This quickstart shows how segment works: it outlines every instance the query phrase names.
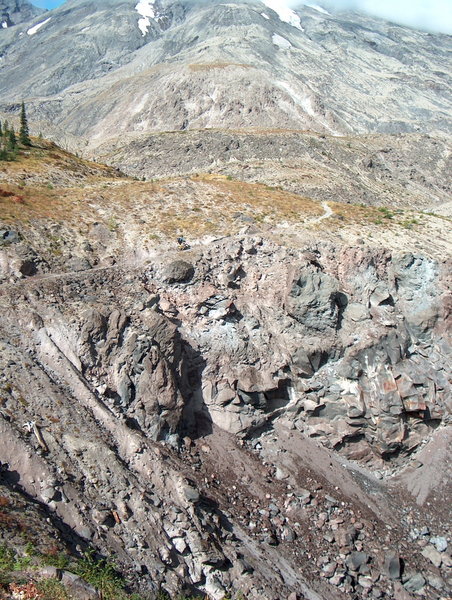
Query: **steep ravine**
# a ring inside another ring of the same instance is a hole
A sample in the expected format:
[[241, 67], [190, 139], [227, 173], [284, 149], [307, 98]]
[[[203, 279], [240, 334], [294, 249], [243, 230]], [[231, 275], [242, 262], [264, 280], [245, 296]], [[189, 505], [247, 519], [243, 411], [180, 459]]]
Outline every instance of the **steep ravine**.
[[[57, 275], [29, 277], [1, 285], [0, 455], [6, 481], [15, 482], [71, 528], [78, 544], [89, 543], [108, 555], [112, 552], [141, 589], [200, 590], [219, 600], [227, 593], [242, 593], [247, 598], [287, 598], [291, 592], [308, 599], [409, 597], [420, 590], [430, 600], [447, 596], [450, 557], [446, 548], [438, 551], [435, 539], [447, 533], [447, 495], [441, 470], [447, 468], [448, 418], [450, 346], [450, 265], [418, 255], [320, 243], [296, 250], [279, 246], [262, 237], [242, 235], [222, 238], [183, 252], [163, 252], [144, 265], [113, 266]], [[432, 466], [427, 454], [438, 457]]]

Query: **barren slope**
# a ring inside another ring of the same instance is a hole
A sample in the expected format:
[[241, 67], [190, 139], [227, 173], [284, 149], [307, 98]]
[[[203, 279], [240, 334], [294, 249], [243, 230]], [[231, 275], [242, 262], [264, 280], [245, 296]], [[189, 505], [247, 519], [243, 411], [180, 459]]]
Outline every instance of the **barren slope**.
[[[199, 591], [219, 600], [228, 594], [250, 598], [284, 598], [294, 591], [300, 599], [391, 598], [420, 591], [428, 599], [446, 598], [449, 590], [448, 483], [449, 404], [450, 220], [412, 210], [354, 206], [314, 200], [287, 191], [210, 174], [147, 182], [135, 181], [45, 145], [4, 166], [1, 174], [0, 323], [1, 367], [0, 443], [5, 482], [17, 485], [72, 530], [67, 541], [114, 555], [132, 584], [155, 594], [160, 585], [170, 593]], [[192, 248], [180, 250], [174, 237], [184, 233]]]
[[[53, 135], [55, 139], [83, 148], [80, 135], [94, 148], [106, 141], [120, 140], [124, 134], [139, 135], [145, 132], [213, 128], [262, 128], [309, 129], [325, 133], [412, 132], [446, 133], [450, 128], [450, 36], [427, 34], [353, 13], [327, 14], [309, 6], [300, 6], [291, 25], [262, 2], [233, 3], [156, 1], [148, 27], [140, 29], [140, 17], [133, 2], [114, 0], [91, 3], [81, 0], [71, 0], [45, 16], [50, 20], [35, 19], [23, 25], [0, 30], [1, 77], [0, 94], [3, 111], [14, 113], [20, 100], [25, 99], [36, 129]], [[31, 35], [26, 34], [31, 25], [42, 25]]]

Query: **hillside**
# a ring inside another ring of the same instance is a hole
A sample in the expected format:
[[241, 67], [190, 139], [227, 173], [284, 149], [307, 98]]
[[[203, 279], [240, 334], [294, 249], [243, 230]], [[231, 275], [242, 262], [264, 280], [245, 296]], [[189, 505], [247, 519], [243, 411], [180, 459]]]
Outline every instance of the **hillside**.
[[[356, 13], [330, 14], [302, 5], [290, 22], [260, 1], [235, 4], [157, 0], [153, 5], [154, 18], [142, 17], [134, 4], [123, 0], [106, 0], [94, 3], [83, 0], [71, 0], [47, 15], [0, 31], [0, 112], [11, 113], [23, 98], [36, 129], [82, 151], [87, 143], [94, 155], [98, 146], [147, 132], [213, 128], [306, 129], [328, 134], [421, 132], [437, 134], [450, 132], [450, 36], [423, 33]], [[140, 20], [148, 18], [150, 24], [141, 31]]]
[[[44, 14], [25, 0], [0, 2], [0, 117], [4, 152], [0, 164], [0, 600], [450, 600], [452, 555], [450, 531], [451, 259], [450, 36], [421, 32], [358, 13], [309, 4], [287, 9], [273, 0], [226, 3], [216, 0], [71, 0]], [[32, 140], [11, 133], [25, 127], [28, 116]]]
[[[404, 568], [403, 589], [420, 589], [432, 600], [447, 586], [447, 555], [439, 553], [441, 570], [431, 566], [436, 535], [442, 540], [447, 530], [447, 483], [440, 478], [447, 468], [447, 332], [446, 328], [450, 219], [417, 211], [322, 202], [265, 185], [209, 174], [144, 182], [130, 179], [110, 168], [89, 163], [43, 142], [20, 155], [16, 162], [3, 163], [0, 182], [1, 226], [1, 452], [5, 484], [17, 485], [67, 527], [54, 534], [72, 549], [62, 551], [68, 566], [87, 543], [108, 556], [114, 555], [131, 585], [148, 594], [161, 586], [171, 594], [201, 592], [219, 600], [227, 593], [258, 599], [296, 592], [299, 598], [365, 598], [369, 589], [387, 599], [403, 587], [391, 570]], [[419, 547], [411, 541], [424, 526], [430, 532]], [[13, 547], [24, 564], [27, 549], [16, 540]], [[184, 234], [191, 247], [180, 251], [175, 238]], [[49, 542], [34, 561], [42, 570]], [[387, 388], [387, 406], [375, 391]], [[7, 529], [0, 529], [3, 540], [12, 543]]]

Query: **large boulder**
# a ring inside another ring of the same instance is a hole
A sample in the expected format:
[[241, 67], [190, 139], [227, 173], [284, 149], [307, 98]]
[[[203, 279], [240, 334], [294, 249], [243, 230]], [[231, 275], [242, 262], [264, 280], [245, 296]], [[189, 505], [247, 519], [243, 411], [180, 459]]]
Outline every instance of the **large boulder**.
[[319, 272], [314, 272], [307, 270], [303, 270], [298, 278], [293, 284], [288, 301], [288, 311], [297, 321], [314, 330], [323, 331], [328, 328], [336, 328], [338, 321], [340, 307], [346, 306], [346, 301], [344, 295], [339, 293], [339, 282], [332, 276]]

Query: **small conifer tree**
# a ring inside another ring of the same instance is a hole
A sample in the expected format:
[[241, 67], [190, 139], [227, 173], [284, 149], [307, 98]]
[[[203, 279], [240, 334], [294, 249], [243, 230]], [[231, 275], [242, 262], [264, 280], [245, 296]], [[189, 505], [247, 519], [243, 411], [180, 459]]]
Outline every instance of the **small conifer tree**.
[[26, 114], [24, 102], [22, 102], [21, 108], [20, 123], [19, 140], [22, 145], [27, 146], [31, 146], [31, 141], [29, 135], [29, 131], [28, 122]]
[[8, 133], [8, 148], [11, 152], [12, 151], [16, 150], [17, 146], [17, 140], [15, 132], [13, 128], [11, 128]]
[[5, 120], [2, 125], [0, 122], [0, 161], [12, 161], [16, 159], [17, 155], [17, 138], [13, 127], [10, 127], [8, 121]]

